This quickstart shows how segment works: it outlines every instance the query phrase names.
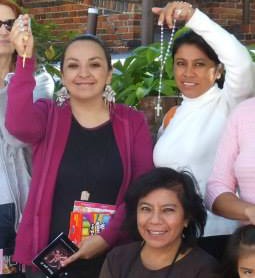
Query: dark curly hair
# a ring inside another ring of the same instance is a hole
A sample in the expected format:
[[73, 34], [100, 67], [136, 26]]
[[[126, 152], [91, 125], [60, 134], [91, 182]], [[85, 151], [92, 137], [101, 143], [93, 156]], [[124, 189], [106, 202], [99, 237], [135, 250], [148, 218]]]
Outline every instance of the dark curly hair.
[[251, 253], [255, 253], [254, 249], [255, 245], [255, 225], [250, 224], [250, 225], [243, 226], [236, 229], [236, 230], [231, 236], [228, 243], [225, 254], [224, 258], [223, 267], [222, 271], [224, 275], [224, 277], [229, 278], [229, 277], [234, 278], [239, 278], [238, 271], [238, 259], [239, 259], [241, 255], [245, 255]]
[[188, 221], [188, 227], [183, 229], [183, 245], [182, 252], [196, 243], [197, 239], [203, 235], [204, 229], [206, 223], [207, 215], [203, 201], [196, 189], [196, 182], [193, 176], [189, 172], [185, 171], [179, 172], [169, 168], [160, 167], [154, 169], [138, 178], [130, 187], [125, 198], [127, 212], [124, 227], [133, 237], [136, 240], [142, 240], [137, 227], [137, 208], [139, 200], [155, 190], [162, 188], [176, 192], [178, 198], [184, 210], [185, 217]]

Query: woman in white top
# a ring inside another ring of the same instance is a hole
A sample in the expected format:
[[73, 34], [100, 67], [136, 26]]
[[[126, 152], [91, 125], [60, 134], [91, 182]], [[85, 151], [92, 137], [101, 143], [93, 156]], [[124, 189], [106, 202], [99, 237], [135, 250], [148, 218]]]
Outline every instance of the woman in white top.
[[[154, 162], [156, 167], [186, 168], [192, 171], [198, 182], [202, 196], [204, 196], [207, 179], [211, 171], [219, 139], [230, 111], [240, 102], [250, 96], [253, 88], [252, 75], [252, 60], [247, 50], [236, 38], [221, 27], [198, 9], [193, 9], [189, 3], [183, 2], [171, 2], [163, 9], [153, 7], [153, 12], [159, 15], [159, 22], [166, 22], [171, 29], [174, 19], [185, 21], [187, 27], [192, 30], [175, 40], [173, 47], [174, 72], [176, 83], [183, 97], [183, 102], [177, 109], [171, 121], [163, 131], [154, 149]], [[205, 233], [206, 237], [210, 236], [227, 235], [233, 232], [237, 223], [209, 213]], [[225, 68], [225, 79], [222, 89], [216, 84], [221, 78]]]

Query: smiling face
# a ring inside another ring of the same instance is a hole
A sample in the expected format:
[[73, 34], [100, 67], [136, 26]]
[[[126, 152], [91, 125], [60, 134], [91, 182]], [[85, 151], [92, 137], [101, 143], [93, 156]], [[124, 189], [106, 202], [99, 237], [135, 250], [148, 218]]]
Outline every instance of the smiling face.
[[[14, 48], [10, 42], [9, 35], [10, 35], [10, 31], [7, 30], [3, 24], [2, 25], [0, 28], [0, 56], [4, 55], [12, 55], [14, 52]], [[16, 18], [15, 16], [15, 12], [9, 7], [5, 5], [1, 4], [0, 5], [0, 20], [3, 21], [12, 20]]]
[[62, 73], [62, 79], [63, 83], [68, 90], [70, 94], [70, 98], [73, 99], [79, 100], [79, 101], [91, 99], [98, 99], [102, 100], [102, 93], [106, 84], [110, 83], [112, 73], [108, 66], [106, 58], [104, 51], [101, 46], [97, 43], [93, 41], [89, 40], [79, 40], [74, 42], [67, 48], [64, 59]]
[[242, 278], [255, 278], [255, 252], [251, 253], [249, 253], [240, 257], [238, 261], [238, 269], [239, 277]]
[[178, 49], [174, 57], [174, 73], [177, 86], [184, 96], [191, 98], [195, 98], [200, 96], [213, 86], [217, 78], [220, 78], [221, 74], [221, 70], [217, 66], [209, 57], [194, 44], [182, 44]]
[[151, 192], [147, 195], [139, 200], [137, 208], [137, 222], [138, 230], [141, 236], [144, 240], [147, 247], [161, 249], [166, 249], [178, 246], [180, 244], [183, 231], [184, 227], [187, 227], [188, 222], [185, 218], [184, 214], [184, 210], [182, 205], [177, 196], [176, 192], [164, 188], [160, 188]]

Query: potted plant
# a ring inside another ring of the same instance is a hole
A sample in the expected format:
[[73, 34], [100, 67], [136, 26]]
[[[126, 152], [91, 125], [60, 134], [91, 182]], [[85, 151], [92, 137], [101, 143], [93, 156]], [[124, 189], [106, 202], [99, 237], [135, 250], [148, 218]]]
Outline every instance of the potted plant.
[[252, 58], [253, 62], [255, 62], [255, 44], [251, 44], [247, 46], [247, 47]]
[[32, 18], [32, 28], [35, 39], [36, 49], [37, 64], [38, 72], [43, 67], [46, 71], [50, 73], [53, 78], [55, 85], [55, 92], [59, 90], [62, 86], [60, 79], [61, 75], [59, 67], [59, 61], [61, 56], [63, 52], [64, 42], [69, 40], [78, 34], [77, 32], [67, 31], [59, 31], [57, 24], [51, 22], [45, 23], [41, 23], [37, 22], [35, 18]]
[[[141, 46], [133, 50], [131, 55], [122, 63], [120, 60], [113, 64], [115, 70], [112, 79], [112, 87], [116, 93], [116, 101], [132, 106], [144, 111], [148, 119], [149, 124], [153, 132], [162, 121], [162, 117], [168, 110], [172, 106], [179, 104], [181, 100], [179, 94], [174, 78], [173, 71], [173, 63], [171, 53], [167, 59], [164, 68], [162, 82], [161, 105], [163, 109], [162, 110], [161, 117], [156, 117], [155, 112], [155, 108], [157, 101], [159, 84], [160, 68], [161, 64], [160, 59], [160, 42], [156, 43], [153, 43], [147, 46]], [[175, 38], [188, 30], [184, 27], [176, 31]], [[164, 42], [164, 51], [166, 50], [168, 42]]]
[[[121, 61], [117, 61], [113, 66], [115, 70], [112, 79], [112, 86], [116, 93], [116, 100], [125, 104], [137, 107], [142, 99], [147, 96], [158, 96], [160, 62], [159, 58], [160, 54], [160, 43], [155, 43], [147, 46], [141, 46], [135, 49], [122, 65]], [[163, 75], [163, 80], [162, 95], [168, 96], [172, 96], [176, 94], [176, 85], [173, 76], [173, 69], [171, 56], [169, 57], [166, 62]]]

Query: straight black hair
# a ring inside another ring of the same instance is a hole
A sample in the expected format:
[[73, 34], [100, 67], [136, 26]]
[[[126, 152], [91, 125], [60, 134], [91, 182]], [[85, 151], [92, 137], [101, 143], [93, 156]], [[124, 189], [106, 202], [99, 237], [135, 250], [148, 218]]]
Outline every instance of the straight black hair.
[[223, 265], [223, 269], [222, 272], [224, 273], [224, 277], [227, 278], [231, 277], [232, 278], [239, 278], [238, 271], [238, 261], [241, 255], [246, 254], [244, 255], [251, 253], [255, 253], [255, 225], [249, 224], [250, 225], [243, 226], [236, 229], [236, 230], [231, 236], [228, 243], [225, 254], [224, 258], [225, 258]]

